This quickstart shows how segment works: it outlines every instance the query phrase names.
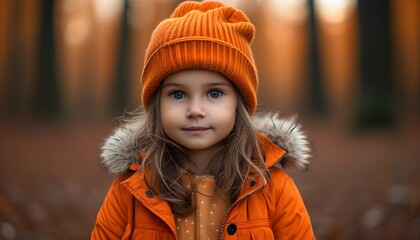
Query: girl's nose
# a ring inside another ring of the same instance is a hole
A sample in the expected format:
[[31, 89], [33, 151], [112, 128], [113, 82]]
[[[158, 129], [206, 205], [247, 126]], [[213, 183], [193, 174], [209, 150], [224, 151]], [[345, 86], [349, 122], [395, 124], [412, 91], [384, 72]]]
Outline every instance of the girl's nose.
[[187, 118], [192, 119], [198, 118], [202, 118], [206, 117], [206, 113], [202, 103], [201, 100], [197, 99], [193, 100], [191, 100], [191, 101], [188, 107], [189, 107], [187, 111]]

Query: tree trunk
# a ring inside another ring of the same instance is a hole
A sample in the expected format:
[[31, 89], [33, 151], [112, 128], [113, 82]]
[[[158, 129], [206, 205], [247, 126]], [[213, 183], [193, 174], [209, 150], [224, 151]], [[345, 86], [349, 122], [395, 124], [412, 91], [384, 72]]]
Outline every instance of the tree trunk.
[[8, 66], [6, 78], [6, 84], [7, 92], [6, 90], [7, 115], [15, 119], [20, 117], [23, 108], [22, 103], [22, 73], [21, 75], [22, 67], [22, 54], [20, 46], [19, 32], [21, 27], [22, 19], [22, 9], [23, 11], [22, 3], [18, 3], [17, 1], [12, 1], [10, 6], [12, 9], [11, 20], [14, 24], [10, 29], [10, 33], [9, 37], [11, 38], [10, 43], [10, 61], [8, 62]]
[[395, 99], [395, 95], [392, 88], [392, 77], [390, 23], [390, 0], [358, 0], [359, 15], [360, 43], [360, 58], [359, 62], [360, 66], [360, 97], [357, 108], [355, 120], [355, 128], [360, 129], [383, 127], [390, 127], [394, 125], [395, 119], [393, 106]]
[[55, 0], [42, 0], [41, 5], [42, 9], [40, 25], [39, 52], [38, 73], [37, 83], [36, 83], [33, 103], [34, 105], [33, 109], [36, 116], [43, 118], [54, 118], [59, 117], [61, 103], [60, 105], [59, 82], [57, 77], [55, 44], [54, 27], [54, 10]]
[[122, 114], [125, 108], [129, 105], [130, 101], [130, 92], [129, 88], [130, 80], [130, 49], [131, 45], [130, 36], [130, 29], [128, 24], [129, 10], [129, 0], [124, 0], [123, 7], [122, 17], [121, 22], [121, 29], [117, 61], [117, 67], [115, 77], [115, 102], [114, 108], [117, 114]]
[[309, 26], [309, 69], [308, 73], [309, 85], [309, 100], [308, 104], [310, 113], [316, 116], [324, 116], [327, 111], [325, 97], [324, 81], [322, 72], [322, 68], [320, 60], [321, 59], [320, 54], [317, 33], [317, 22], [315, 12], [314, 0], [308, 0]]

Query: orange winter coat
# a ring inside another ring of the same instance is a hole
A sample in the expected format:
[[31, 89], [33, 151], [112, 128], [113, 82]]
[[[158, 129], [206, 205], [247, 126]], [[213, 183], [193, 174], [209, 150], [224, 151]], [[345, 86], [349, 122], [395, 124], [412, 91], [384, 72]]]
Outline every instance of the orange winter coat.
[[[222, 229], [221, 239], [259, 239], [263, 240], [278, 239], [314, 239], [314, 235], [306, 208], [298, 190], [291, 178], [277, 166], [280, 160], [289, 165], [306, 166], [309, 155], [306, 139], [302, 134], [298, 125], [290, 120], [282, 120], [272, 116], [268, 122], [267, 118], [255, 119], [256, 126], [264, 129], [260, 131], [281, 145], [285, 143], [282, 148], [288, 148], [288, 155], [285, 159], [286, 151], [281, 148], [265, 136], [261, 138], [265, 148], [266, 166], [272, 175], [266, 185], [259, 175], [251, 172], [243, 187], [242, 192], [226, 213]], [[178, 239], [174, 217], [167, 202], [156, 196], [146, 183], [142, 170], [132, 171], [138, 168], [138, 164], [131, 164], [128, 159], [119, 159], [125, 155], [129, 156], [128, 152], [116, 152], [115, 142], [122, 143], [121, 138], [125, 138], [126, 133], [120, 129], [105, 144], [103, 156], [106, 165], [114, 172], [123, 172], [113, 183], [98, 214], [92, 234], [90, 239]], [[125, 162], [124, 167], [121, 166], [121, 162]], [[125, 150], [127, 146], [122, 146]], [[300, 160], [295, 158], [300, 156]], [[149, 174], [146, 169], [145, 174]]]

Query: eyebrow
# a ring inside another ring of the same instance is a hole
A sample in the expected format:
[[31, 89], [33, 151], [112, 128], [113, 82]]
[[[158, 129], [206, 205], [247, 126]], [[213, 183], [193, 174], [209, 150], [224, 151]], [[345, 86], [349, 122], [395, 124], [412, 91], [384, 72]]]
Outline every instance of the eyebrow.
[[181, 84], [173, 83], [164, 83], [163, 85], [162, 83], [162, 88], [167, 87], [173, 86], [177, 87], [182, 86]]

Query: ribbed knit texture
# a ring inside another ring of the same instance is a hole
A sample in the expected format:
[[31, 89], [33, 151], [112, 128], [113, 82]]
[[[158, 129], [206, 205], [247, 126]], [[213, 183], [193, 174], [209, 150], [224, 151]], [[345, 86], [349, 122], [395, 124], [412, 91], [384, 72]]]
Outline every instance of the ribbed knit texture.
[[243, 97], [251, 114], [255, 111], [257, 103], [256, 94], [258, 79], [250, 44], [254, 36], [255, 28], [243, 12], [232, 7], [226, 6], [221, 3], [206, 1], [201, 3], [188, 1], [182, 3], [175, 9], [170, 18], [163, 21], [157, 26], [152, 35], [146, 53], [144, 67], [141, 80], [143, 85], [142, 96], [143, 107], [147, 110], [151, 98], [158, 88], [162, 80], [171, 74], [182, 70], [193, 69], [204, 69], [219, 72], [233, 82]]

